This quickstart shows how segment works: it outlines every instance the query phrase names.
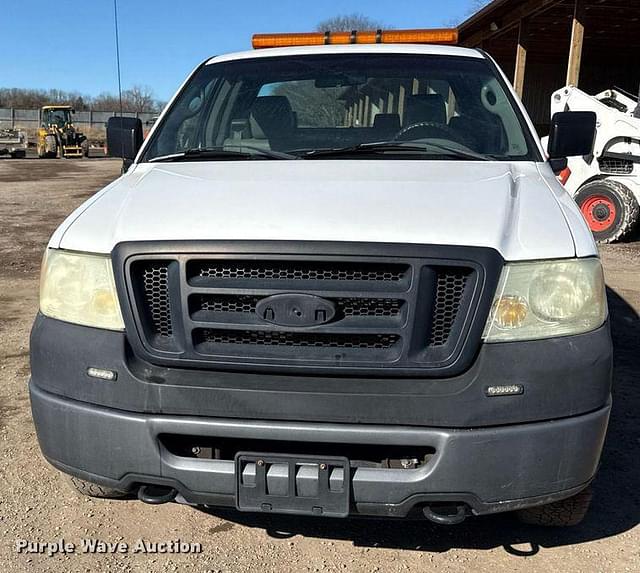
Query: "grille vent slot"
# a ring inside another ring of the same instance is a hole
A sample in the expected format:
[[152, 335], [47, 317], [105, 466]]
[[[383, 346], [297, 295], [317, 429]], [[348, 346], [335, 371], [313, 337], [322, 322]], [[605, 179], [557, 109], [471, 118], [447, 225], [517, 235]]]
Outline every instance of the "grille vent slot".
[[394, 346], [400, 339], [399, 335], [389, 334], [339, 334], [278, 332], [250, 331], [210, 330], [206, 329], [201, 331], [197, 337], [203, 342], [211, 344], [269, 346], [332, 348], [355, 349], [388, 349]]
[[[369, 298], [350, 297], [348, 298], [328, 298], [336, 304], [338, 311], [338, 317], [398, 317], [405, 302], [401, 299]], [[192, 312], [200, 310], [221, 313], [243, 313], [247, 314], [255, 312], [256, 304], [265, 297], [261, 296], [237, 295], [216, 294], [214, 295], [197, 295], [191, 305]]]
[[209, 260], [207, 261], [195, 261], [190, 265], [189, 276], [202, 279], [235, 280], [268, 280], [309, 281], [361, 281], [384, 282], [397, 282], [406, 278], [410, 270], [408, 265], [368, 263], [346, 263], [342, 262], [328, 263], [313, 263], [302, 261], [221, 261]]

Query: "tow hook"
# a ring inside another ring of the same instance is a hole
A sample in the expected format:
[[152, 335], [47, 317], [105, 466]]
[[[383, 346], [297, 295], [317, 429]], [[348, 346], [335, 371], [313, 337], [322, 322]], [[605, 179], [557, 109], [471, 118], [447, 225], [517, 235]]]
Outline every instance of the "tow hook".
[[467, 512], [466, 505], [462, 504], [451, 504], [451, 505], [437, 506], [438, 511], [436, 511], [430, 506], [423, 506], [423, 512], [425, 517], [432, 522], [441, 525], [456, 525], [461, 523], [467, 518]]
[[178, 492], [176, 489], [166, 486], [154, 485], [142, 485], [138, 491], [138, 499], [143, 502], [148, 504], [157, 505], [171, 502], [175, 499]]

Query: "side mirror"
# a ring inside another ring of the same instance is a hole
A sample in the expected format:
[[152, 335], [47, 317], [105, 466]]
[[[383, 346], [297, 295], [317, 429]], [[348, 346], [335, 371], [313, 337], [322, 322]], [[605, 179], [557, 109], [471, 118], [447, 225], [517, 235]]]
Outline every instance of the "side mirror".
[[107, 146], [108, 156], [113, 157], [119, 157], [130, 162], [135, 158], [143, 142], [143, 133], [142, 122], [139, 118], [123, 117], [110, 117], [107, 123]]
[[549, 157], [551, 161], [569, 157], [590, 155], [592, 153], [596, 134], [596, 125], [597, 117], [594, 112], [558, 112], [552, 116], [548, 148]]

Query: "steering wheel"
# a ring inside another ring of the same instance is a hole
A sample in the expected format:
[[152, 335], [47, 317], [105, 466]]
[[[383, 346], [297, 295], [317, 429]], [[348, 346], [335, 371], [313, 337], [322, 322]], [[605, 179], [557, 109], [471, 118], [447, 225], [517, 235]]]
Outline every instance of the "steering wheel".
[[413, 139], [405, 136], [410, 132], [417, 129], [421, 129], [429, 135], [423, 135], [423, 137], [427, 137], [451, 140], [472, 149], [472, 142], [462, 134], [445, 124], [433, 122], [419, 122], [407, 126], [398, 131], [393, 138], [394, 141], [404, 141]]

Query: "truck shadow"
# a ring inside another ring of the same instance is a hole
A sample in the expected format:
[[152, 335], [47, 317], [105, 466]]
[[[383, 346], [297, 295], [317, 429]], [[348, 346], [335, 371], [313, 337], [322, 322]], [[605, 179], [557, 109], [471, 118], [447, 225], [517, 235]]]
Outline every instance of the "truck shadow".
[[450, 527], [434, 525], [427, 521], [356, 519], [344, 520], [241, 513], [229, 510], [207, 509], [208, 513], [245, 526], [263, 529], [274, 538], [287, 538], [299, 535], [314, 538], [351, 541], [355, 546], [414, 550], [432, 552], [445, 552], [452, 548], [489, 549], [501, 547], [514, 556], [533, 556], [543, 548], [551, 548], [602, 539], [628, 531], [640, 523], [640, 493], [637, 481], [640, 474], [640, 391], [638, 387], [640, 374], [640, 318], [634, 309], [616, 292], [607, 288], [615, 352], [614, 363], [614, 403], [600, 471], [593, 485], [594, 497], [591, 509], [585, 521], [578, 526], [567, 528], [547, 528], [522, 525], [511, 514], [506, 514], [469, 519], [461, 525]]

